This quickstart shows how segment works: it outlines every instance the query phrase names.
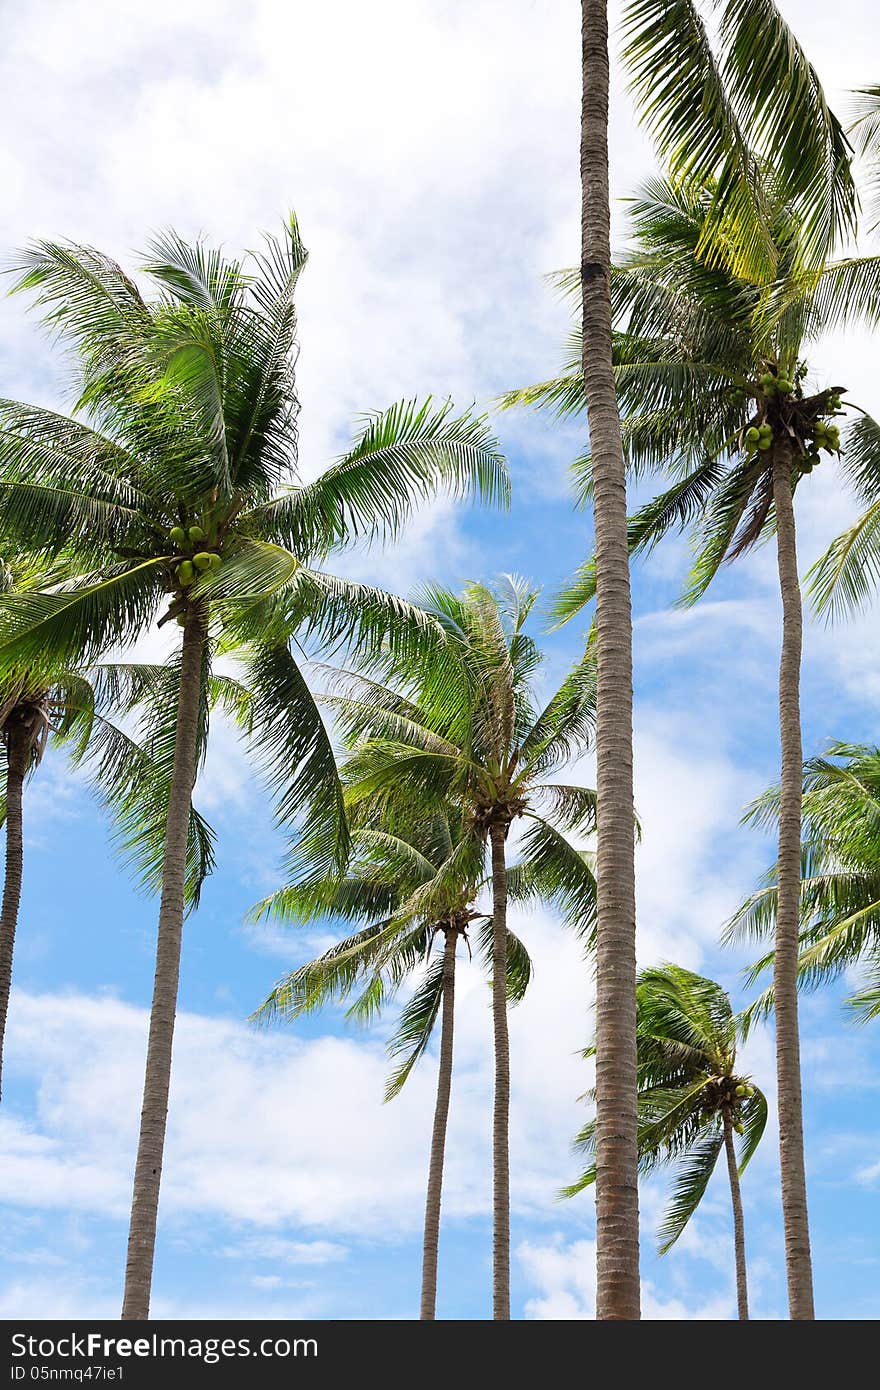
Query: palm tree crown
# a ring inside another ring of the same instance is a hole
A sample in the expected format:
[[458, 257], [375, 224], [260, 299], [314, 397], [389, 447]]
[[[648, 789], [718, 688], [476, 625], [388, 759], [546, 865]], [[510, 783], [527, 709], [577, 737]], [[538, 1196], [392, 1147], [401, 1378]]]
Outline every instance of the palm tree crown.
[[[307, 256], [294, 218], [281, 238], [267, 237], [264, 252], [233, 261], [202, 245], [188, 246], [171, 232], [154, 244], [145, 268], [159, 295], [148, 301], [117, 264], [90, 248], [40, 243], [27, 254], [15, 287], [34, 292], [50, 325], [76, 347], [81, 389], [74, 418], [5, 400], [0, 407], [0, 519], [24, 541], [48, 548], [74, 543], [92, 571], [74, 582], [4, 604], [0, 657], [15, 664], [85, 656], [136, 637], [154, 617], [224, 621], [227, 642], [301, 630], [337, 640], [357, 634], [367, 641], [386, 637], [399, 608], [381, 592], [309, 568], [338, 546], [396, 534], [417, 501], [437, 486], [504, 499], [507, 487], [505, 465], [482, 421], [452, 415], [448, 405], [399, 405], [369, 418], [353, 449], [312, 483], [296, 485], [295, 289]], [[297, 696], [301, 715], [294, 740], [276, 751], [290, 778], [285, 790], [298, 808], [331, 772], [327, 741], [301, 679], [276, 649], [275, 659], [253, 659], [250, 675], [258, 720], [287, 695]], [[336, 850], [343, 839], [338, 796], [324, 803], [324, 814], [335, 822]]]
[[[801, 988], [812, 989], [835, 980], [855, 966], [866, 972], [861, 987], [846, 1001], [862, 1021], [880, 1015], [880, 767], [880, 748], [835, 742], [824, 756], [812, 758], [804, 764], [804, 813], [803, 876], [801, 886], [801, 928], [798, 977]], [[776, 913], [776, 867], [769, 869], [764, 885], [744, 902], [728, 925], [728, 936], [763, 940], [772, 934]], [[774, 787], [753, 803], [745, 817], [750, 823], [769, 828], [778, 818], [779, 791]], [[768, 1015], [773, 1009], [773, 987], [766, 989], [747, 1012], [747, 1021]], [[751, 983], [757, 981], [772, 962], [772, 951], [756, 963], [750, 974]]]
[[[403, 982], [429, 959], [436, 935], [451, 932], [466, 938], [472, 923], [480, 923], [478, 949], [485, 951], [488, 916], [473, 909], [483, 876], [481, 863], [460, 864], [458, 876], [446, 876], [442, 870], [460, 846], [463, 820], [460, 807], [420, 815], [416, 805], [410, 823], [394, 808], [369, 807], [364, 801], [352, 814], [350, 860], [345, 877], [328, 877], [285, 886], [259, 903], [251, 915], [305, 926], [321, 920], [357, 924], [360, 929], [282, 979], [254, 1015], [258, 1021], [289, 1020], [333, 1002], [341, 1002], [356, 994], [347, 1016], [368, 1022], [391, 1000]], [[428, 1043], [438, 1015], [442, 988], [442, 964], [432, 966], [403, 1011], [388, 1050], [403, 1057], [389, 1082], [386, 1098], [396, 1095]], [[522, 947], [516, 954], [528, 979], [528, 957]], [[296, 858], [302, 862], [305, 850], [299, 845]], [[513, 992], [521, 992], [525, 982], [517, 981]]]
[[583, 931], [593, 909], [584, 897], [583, 856], [564, 847], [564, 830], [593, 830], [595, 814], [595, 792], [552, 780], [556, 773], [591, 741], [595, 711], [595, 671], [591, 657], [574, 670], [541, 709], [535, 702], [534, 682], [542, 657], [525, 625], [539, 594], [522, 580], [506, 577], [493, 586], [472, 582], [460, 596], [442, 588], [427, 589], [422, 596], [423, 607], [443, 628], [445, 641], [434, 645], [417, 667], [391, 657], [386, 661], [387, 686], [353, 673], [341, 673], [324, 701], [333, 711], [348, 743], [356, 748], [348, 765], [352, 806], [364, 799], [391, 806], [417, 795], [426, 807], [460, 804], [466, 815], [452, 873], [475, 852], [482, 857], [491, 825], [501, 825], [506, 833], [514, 820], [525, 820], [521, 857], [546, 873], [546, 888], [563, 894], [570, 886], [572, 921]]
[[[870, 255], [814, 264], [807, 259], [803, 225], [771, 180], [764, 180], [764, 204], [775, 252], [773, 268], [764, 274], [745, 277], [721, 260], [708, 267], [697, 255], [713, 190], [684, 190], [654, 178], [632, 202], [632, 249], [613, 272], [614, 354], [626, 459], [633, 477], [668, 470], [675, 481], [630, 518], [628, 543], [632, 554], [648, 551], [671, 529], [694, 527], [697, 552], [684, 597], [693, 603], [705, 590], [723, 562], [735, 558], [767, 535], [773, 519], [772, 441], [781, 437], [791, 442], [793, 487], [826, 455], [853, 452], [855, 469], [863, 462], [868, 442], [880, 438], [876, 424], [861, 412], [842, 439], [839, 423], [842, 385], [810, 390], [804, 349], [823, 332], [857, 318], [875, 324], [880, 316], [880, 258]], [[544, 405], [566, 418], [583, 412], [579, 341], [576, 335], [564, 375], [506, 395], [505, 403]], [[595, 562], [590, 560], [559, 597], [556, 610], [563, 621], [582, 609], [595, 594]], [[593, 481], [589, 451], [573, 465], [580, 498], [589, 497]]]

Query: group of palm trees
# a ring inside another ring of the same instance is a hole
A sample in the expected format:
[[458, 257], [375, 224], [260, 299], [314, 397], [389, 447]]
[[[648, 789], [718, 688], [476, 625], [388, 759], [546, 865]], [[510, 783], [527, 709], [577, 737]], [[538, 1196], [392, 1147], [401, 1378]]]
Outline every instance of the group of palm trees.
[[[803, 767], [799, 707], [802, 618], [793, 493], [818, 463], [835, 458], [866, 510], [813, 568], [811, 588], [820, 609], [864, 603], [880, 570], [880, 426], [835, 383], [812, 380], [806, 352], [827, 328], [880, 319], [880, 256], [851, 253], [859, 206], [849, 142], [797, 41], [770, 0], [724, 0], [710, 34], [696, 0], [631, 0], [624, 14], [624, 52], [634, 95], [666, 169], [632, 200], [628, 251], [611, 262], [608, 160], [609, 40], [605, 0], [582, 0], [581, 265], [559, 279], [577, 297], [579, 324], [563, 374], [502, 399], [589, 420], [589, 448], [573, 466], [577, 495], [594, 513], [595, 551], [555, 600], [559, 622], [595, 605], [583, 657], [548, 700], [536, 696], [541, 653], [529, 626], [540, 590], [518, 577], [470, 583], [459, 593], [429, 585], [409, 600], [336, 575], [325, 566], [346, 545], [393, 540], [418, 505], [439, 490], [503, 506], [510, 488], [506, 462], [485, 418], [424, 399], [371, 415], [349, 451], [310, 483], [297, 482], [296, 287], [307, 258], [296, 220], [240, 259], [168, 233], [151, 245], [137, 281], [95, 248], [42, 241], [23, 253], [12, 277], [74, 357], [78, 390], [70, 414], [0, 400], [0, 721], [6, 780], [6, 866], [0, 925], [0, 1065], [23, 871], [23, 802], [49, 737], [67, 749], [107, 806], [122, 852], [161, 904], [122, 1317], [149, 1316], [184, 921], [214, 863], [214, 835], [191, 801], [216, 714], [236, 724], [291, 843], [283, 885], [253, 911], [283, 923], [344, 922], [352, 934], [278, 984], [255, 1017], [288, 1021], [332, 1001], [369, 1020], [404, 986], [410, 991], [391, 1042], [394, 1096], [442, 1024], [426, 1203], [420, 1316], [435, 1317], [443, 1168], [452, 1088], [456, 959], [462, 941], [475, 950], [491, 981], [495, 1078], [493, 1118], [493, 1317], [509, 1319], [509, 1007], [529, 988], [529, 947], [508, 928], [508, 903], [548, 902], [580, 939], [596, 973], [595, 1114], [577, 1140], [590, 1165], [568, 1192], [596, 1186], [599, 1319], [639, 1317], [639, 1173], [672, 1162], [678, 1178], [660, 1241], [665, 1250], [685, 1228], [724, 1148], [733, 1207], [739, 1316], [749, 1316], [740, 1178], [765, 1129], [764, 1092], [736, 1066], [737, 1043], [760, 1015], [775, 1019], [782, 1196], [790, 1317], [814, 1316], [802, 1129], [797, 993], [864, 957], [875, 971], [853, 1002], [865, 1017], [880, 1011], [880, 750], [843, 744]], [[697, 552], [683, 601], [696, 602], [724, 563], [774, 537], [784, 618], [779, 681], [781, 780], [749, 813], [779, 828], [778, 862], [729, 928], [774, 939], [755, 971], [773, 967], [772, 984], [740, 1015], [720, 985], [671, 964], [636, 970], [630, 560], [673, 530], [693, 532]], [[880, 136], [880, 89], [864, 91], [854, 139], [871, 169]], [[181, 630], [166, 662], [136, 662], [131, 647], [158, 622]], [[662, 475], [658, 495], [628, 517], [627, 476]], [[595, 747], [596, 790], [565, 781], [568, 764]]]

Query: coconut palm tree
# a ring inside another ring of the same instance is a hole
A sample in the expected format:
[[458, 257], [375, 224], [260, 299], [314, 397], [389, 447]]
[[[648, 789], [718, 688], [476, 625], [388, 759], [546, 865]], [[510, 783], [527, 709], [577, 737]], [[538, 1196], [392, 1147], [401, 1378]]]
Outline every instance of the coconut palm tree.
[[637, 1319], [640, 1311], [635, 1028], [635, 827], [632, 730], [632, 618], [626, 534], [626, 476], [611, 349], [612, 327], [609, 288], [611, 262], [608, 139], [609, 71], [607, 0], [582, 0], [581, 233], [581, 373], [595, 467], [593, 510], [598, 579], [596, 593], [597, 671], [597, 881], [598, 885], [597, 988], [597, 1100], [599, 1120], [599, 1181], [597, 1193], [598, 1318]]
[[[348, 1015], [364, 1022], [373, 1018], [414, 971], [422, 972], [438, 936], [444, 939], [442, 958], [429, 969], [402, 1012], [388, 1049], [400, 1059], [387, 1085], [386, 1100], [396, 1096], [426, 1048], [439, 1016], [442, 1020], [438, 1077], [427, 1191], [422, 1264], [421, 1319], [435, 1318], [440, 1210], [453, 1061], [454, 1000], [457, 945], [475, 929], [477, 953], [489, 968], [492, 961], [492, 916], [476, 908], [476, 900], [490, 888], [482, 842], [470, 834], [462, 803], [452, 803], [425, 814], [416, 798], [411, 805], [380, 800], [363, 799], [353, 809], [351, 819], [353, 855], [346, 876], [286, 886], [256, 906], [254, 917], [306, 924], [322, 919], [364, 923], [360, 930], [284, 978], [254, 1016], [261, 1021], [292, 1018], [357, 994]], [[565, 856], [546, 852], [536, 860], [525, 858], [508, 871], [509, 899], [530, 904], [537, 899], [571, 908], [574, 894], [585, 927], [592, 919], [595, 886], [590, 857], [565, 846]], [[530, 980], [531, 964], [526, 947], [508, 927], [506, 957], [508, 1003], [521, 1000]], [[343, 782], [352, 780], [348, 768], [341, 768]], [[356, 778], [360, 764], [356, 756], [351, 771]]]
[[[776, 249], [772, 274], [740, 275], [733, 263], [706, 265], [699, 254], [716, 192], [686, 190], [652, 179], [632, 205], [633, 249], [614, 272], [615, 356], [618, 390], [624, 410], [624, 442], [629, 466], [636, 475], [667, 469], [675, 481], [629, 519], [629, 553], [648, 552], [669, 530], [693, 528], [698, 549], [684, 599], [690, 604], [703, 594], [723, 563], [743, 554], [771, 532], [775, 534], [783, 619], [779, 707], [784, 793], [779, 825], [783, 907], [777, 923], [777, 1036], [783, 1195], [792, 1317], [812, 1318], [811, 1274], [803, 1158], [796, 978], [800, 860], [801, 750], [799, 684], [802, 620], [793, 505], [793, 490], [824, 456], [840, 454], [841, 387], [809, 388], [805, 352], [818, 334], [857, 316], [876, 323], [880, 306], [880, 258], [868, 256], [813, 263], [804, 224], [776, 181], [768, 174], [760, 186], [765, 219]], [[589, 560], [560, 597], [557, 611], [563, 621], [581, 610], [596, 591], [596, 564]], [[576, 376], [571, 373], [508, 398], [549, 403], [564, 411], [575, 398]], [[593, 488], [590, 454], [580, 458], [575, 470], [584, 496]], [[861, 421], [854, 436], [875, 425]]]
[[[5, 799], [6, 853], [0, 929], [0, 1078], [2, 1065], [23, 874], [23, 810], [25, 781], [39, 766], [50, 740], [64, 749], [73, 765], [82, 767], [99, 797], [113, 812], [123, 856], [135, 866], [146, 886], [156, 886], [151, 864], [161, 844], [162, 826], [153, 812], [158, 800], [167, 793], [169, 769], [159, 745], [154, 749], [154, 733], [161, 720], [162, 704], [148, 701], [145, 682], [138, 698], [144, 705], [147, 742], [139, 742], [113, 719], [131, 714], [131, 702], [121, 699], [120, 670], [110, 665], [84, 670], [66, 664], [40, 670], [4, 670], [0, 703], [0, 745], [5, 762]], [[74, 568], [69, 558], [58, 561], [7, 550], [7, 558], [0, 565], [0, 593], [32, 594], [71, 575]], [[186, 896], [191, 903], [197, 901], [201, 885], [212, 864], [211, 828], [192, 810], [187, 845]]]
[[[352, 826], [352, 855], [346, 876], [285, 886], [258, 905], [253, 916], [304, 925], [323, 920], [357, 923], [359, 930], [284, 978], [254, 1016], [258, 1021], [292, 1020], [306, 1012], [356, 996], [347, 1015], [364, 1022], [374, 1018], [409, 976], [424, 971], [438, 937], [444, 942], [441, 959], [429, 967], [402, 1013], [388, 1050], [399, 1059], [386, 1089], [386, 1101], [397, 1095], [428, 1043], [439, 1016], [442, 1020], [438, 1077], [425, 1210], [420, 1318], [435, 1319], [441, 1196], [453, 1068], [456, 949], [474, 924], [479, 923], [478, 947], [483, 955], [491, 951], [491, 919], [473, 909], [484, 867], [479, 859], [469, 865], [456, 859], [457, 871], [448, 878], [443, 871], [462, 844], [462, 811], [452, 807], [420, 818], [417, 806], [409, 823], [378, 808], [367, 814], [365, 803]], [[512, 999], [520, 997], [529, 976], [528, 955], [512, 937], [508, 957], [508, 988]]]
[[[803, 799], [804, 824], [800, 946], [797, 975], [801, 988], [814, 989], [859, 966], [864, 973], [863, 984], [847, 1001], [857, 1017], [865, 1021], [880, 1013], [880, 748], [835, 742], [824, 756], [809, 759], [804, 766]], [[761, 887], [742, 904], [726, 929], [729, 938], [765, 940], [773, 935], [777, 908], [777, 872], [774, 864]], [[773, 787], [747, 808], [746, 821], [764, 828], [774, 827], [779, 817], [779, 790]], [[766, 988], [746, 1013], [747, 1022], [770, 1015], [774, 1006], [773, 986]], [[774, 962], [771, 950], [750, 970], [749, 983], [756, 983]]]
[[[73, 541], [93, 566], [85, 577], [32, 598], [3, 598], [0, 665], [24, 666], [91, 657], [97, 648], [131, 641], [158, 616], [182, 627], [174, 702], [173, 774], [167, 799], [156, 969], [131, 1220], [123, 1317], [147, 1317], [166, 1123], [183, 920], [186, 828], [207, 726], [206, 683], [218, 642], [243, 649], [254, 727], [284, 823], [300, 816], [313, 838], [321, 827], [326, 864], [344, 866], [347, 836], [332, 747], [288, 642], [291, 633], [334, 641], [391, 642], [406, 605], [313, 567], [351, 541], [394, 536], [418, 501], [439, 487], [500, 498], [507, 487], [505, 466], [483, 422], [432, 405], [399, 405], [369, 418], [351, 450], [312, 482], [296, 484], [295, 290], [307, 256], [293, 217], [280, 237], [268, 237], [262, 251], [237, 260], [169, 233], [154, 244], [143, 269], [155, 291], [147, 298], [120, 266], [93, 248], [39, 242], [23, 256], [14, 285], [34, 294], [48, 323], [75, 347], [81, 390], [72, 417], [9, 401], [0, 404], [0, 524], [48, 551]], [[424, 630], [407, 623], [409, 648]]]
[[524, 822], [519, 856], [541, 880], [541, 893], [555, 895], [567, 920], [580, 932], [589, 934], [594, 908], [590, 876], [584, 876], [584, 859], [565, 837], [564, 831], [593, 829], [597, 794], [581, 787], [553, 782], [552, 775], [591, 740], [595, 713], [595, 669], [591, 656], [574, 670], [540, 711], [536, 704], [533, 680], [542, 656], [524, 627], [539, 594], [522, 579], [506, 577], [492, 586], [471, 582], [459, 596], [441, 587], [427, 588], [421, 600], [427, 613], [443, 627], [447, 640], [416, 661], [391, 654], [384, 662], [385, 685], [353, 673], [341, 677], [342, 689], [324, 697], [353, 753], [348, 769], [350, 804], [411, 805], [414, 798], [427, 810], [458, 803], [464, 816], [464, 834], [443, 872], [451, 875], [479, 854], [488, 854], [492, 897], [492, 969], [495, 1090], [493, 1117], [493, 1317], [509, 1319], [509, 1172], [508, 1139], [510, 1084], [506, 978], [508, 949], [507, 906], [511, 883], [505, 848], [512, 825]]
[[[635, 1074], [635, 927], [632, 770], [632, 625], [626, 550], [626, 481], [615, 381], [612, 324], [608, 137], [609, 71], [607, 0], [582, 0], [581, 236], [579, 284], [582, 328], [576, 407], [587, 406], [593, 464], [593, 509], [596, 552], [598, 655], [597, 741], [599, 928], [597, 951], [597, 1103], [599, 1120], [597, 1202], [598, 1318], [633, 1319], [639, 1316], [638, 1229]], [[741, 274], [772, 264], [773, 248], [753, 176], [754, 151], [772, 158], [815, 255], [824, 255], [840, 233], [851, 228], [855, 201], [845, 136], [826, 103], [817, 76], [772, 0], [757, 5], [727, 0], [716, 6], [712, 30], [705, 22], [707, 7], [696, 0], [630, 0], [623, 12], [623, 52], [638, 110], [679, 188], [713, 181], [714, 196], [703, 225], [700, 258], [711, 263], [720, 244], [734, 254]]]
[[[726, 1157], [733, 1216], [738, 1313], [741, 1320], [749, 1318], [743, 1217], [740, 1178], [763, 1135], [767, 1117], [767, 1100], [750, 1076], [737, 1071], [737, 1042], [742, 1029], [741, 1019], [733, 1013], [728, 994], [717, 983], [678, 966], [667, 964], [640, 971], [637, 984], [639, 1131], [639, 1165], [646, 1176], [661, 1166], [673, 1165], [678, 1169], [674, 1192], [659, 1231], [659, 1252], [664, 1255], [679, 1238], [703, 1197], [723, 1147]], [[580, 1179], [564, 1191], [571, 1197], [595, 1182], [596, 1122], [592, 1119], [577, 1136], [576, 1145], [592, 1161]], [[734, 1134], [743, 1136], [738, 1160], [735, 1147]], [[595, 1057], [595, 1045], [585, 1055]]]

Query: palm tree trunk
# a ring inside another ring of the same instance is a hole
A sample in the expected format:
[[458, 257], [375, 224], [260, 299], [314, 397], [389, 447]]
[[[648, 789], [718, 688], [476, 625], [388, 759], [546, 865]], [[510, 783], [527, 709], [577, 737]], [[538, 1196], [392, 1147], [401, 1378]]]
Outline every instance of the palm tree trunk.
[[14, 944], [20, 903], [23, 867], [22, 794], [31, 742], [26, 727], [13, 714], [8, 721], [5, 740], [7, 761], [6, 794], [6, 853], [4, 885], [0, 915], [0, 1086], [2, 1086], [2, 1063], [12, 975]]
[[507, 826], [494, 822], [490, 829], [493, 899], [492, 968], [493, 972], [492, 993], [495, 1064], [495, 1082], [493, 1126], [493, 1320], [510, 1320], [509, 1159], [509, 1127], [510, 1075], [507, 1000], [507, 877], [505, 854]]
[[733, 1139], [732, 1123], [729, 1111], [725, 1109], [723, 1113], [724, 1137], [733, 1213], [738, 1314], [740, 1320], [749, 1320], [743, 1213], [739, 1175]]
[[797, 991], [801, 870], [802, 750], [799, 693], [802, 640], [802, 608], [798, 572], [792, 487], [793, 453], [788, 440], [778, 440], [773, 447], [773, 492], [776, 517], [778, 569], [783, 613], [783, 629], [779, 679], [779, 715], [781, 746], [781, 779], [778, 858], [778, 896], [774, 960], [774, 987], [781, 1181], [790, 1317], [801, 1321], [814, 1318], [811, 1261], [804, 1158]]
[[183, 633], [174, 761], [166, 824], [162, 888], [158, 928], [156, 963], [139, 1139], [134, 1181], [122, 1320], [145, 1320], [149, 1315], [150, 1297], [158, 1206], [166, 1128], [183, 925], [187, 840], [197, 761], [197, 746], [205, 635], [201, 612], [190, 610]]
[[446, 930], [443, 963], [441, 1040], [437, 1092], [433, 1125], [425, 1215], [420, 1320], [435, 1320], [439, 1230], [446, 1137], [453, 1067], [454, 1004], [456, 955], [458, 931], [455, 927]]
[[581, 146], [582, 222], [581, 260], [584, 386], [587, 400], [592, 461], [596, 558], [598, 663], [597, 720], [597, 854], [596, 1095], [597, 1319], [632, 1320], [640, 1317], [636, 1057], [634, 823], [632, 724], [632, 629], [627, 532], [626, 482], [612, 359], [612, 327], [610, 297], [610, 222], [608, 152], [609, 62], [606, 0], [582, 0], [583, 93]]

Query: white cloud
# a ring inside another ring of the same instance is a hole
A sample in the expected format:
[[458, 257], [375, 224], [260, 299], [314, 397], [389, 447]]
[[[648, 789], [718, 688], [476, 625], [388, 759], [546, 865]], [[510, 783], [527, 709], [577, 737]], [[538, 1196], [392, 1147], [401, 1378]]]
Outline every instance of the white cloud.
[[287, 1240], [279, 1237], [265, 1237], [251, 1239], [237, 1246], [230, 1247], [222, 1253], [231, 1258], [247, 1257], [275, 1261], [289, 1265], [303, 1265], [320, 1266], [346, 1259], [349, 1253], [345, 1246], [324, 1240], [304, 1241]]
[[856, 1181], [865, 1186], [873, 1186], [880, 1178], [880, 1161], [858, 1169], [855, 1175]]
[[[434, 1079], [430, 1062], [419, 1068], [397, 1102], [381, 1105], [387, 1061], [378, 1036], [298, 1037], [293, 1031], [261, 1034], [235, 1022], [183, 1013], [177, 1025], [162, 1221], [173, 1223], [203, 1213], [279, 1232], [290, 1226], [324, 1233], [374, 1234], [416, 1230], [421, 1220]], [[146, 1031], [145, 1012], [113, 999], [32, 996], [18, 991], [13, 998], [6, 1065], [37, 1083], [36, 1114], [28, 1124], [6, 1111], [1, 1115], [0, 1198], [15, 1205], [74, 1208], [122, 1219], [127, 1209]], [[536, 980], [530, 998], [512, 1014], [514, 1202], [521, 1211], [546, 1211], [569, 1170], [569, 1140], [580, 1119], [576, 1098], [585, 1084], [579, 1053], [587, 1032], [588, 978], [577, 946], [539, 913], [515, 923], [536, 954]], [[453, 1218], [481, 1213], [488, 1200], [489, 1101], [492, 1075], [489, 994], [480, 969], [461, 961], [456, 1070], [444, 1210]], [[222, 1071], [222, 1087], [205, 1087], [205, 1077]], [[555, 1018], [552, 1034], [543, 1020]]]
[[[594, 1318], [596, 1297], [596, 1246], [593, 1240], [584, 1239], [568, 1242], [558, 1233], [547, 1243], [523, 1242], [515, 1251], [528, 1280], [538, 1291], [526, 1302], [526, 1317], [537, 1320], [577, 1320]], [[651, 1282], [642, 1281], [642, 1317], [646, 1320], [729, 1320], [735, 1309], [735, 1299], [728, 1294], [707, 1299], [702, 1296], [688, 1301], [659, 1297]]]

